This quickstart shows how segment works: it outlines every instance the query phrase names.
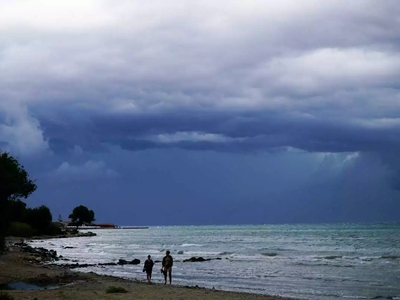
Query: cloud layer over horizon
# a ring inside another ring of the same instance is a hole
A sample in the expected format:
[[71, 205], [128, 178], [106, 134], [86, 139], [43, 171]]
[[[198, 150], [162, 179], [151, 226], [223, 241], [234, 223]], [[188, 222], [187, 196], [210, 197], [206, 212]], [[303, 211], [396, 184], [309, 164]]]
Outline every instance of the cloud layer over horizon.
[[[0, 16], [0, 118], [0, 148], [18, 156], [31, 169], [41, 187], [33, 198], [34, 203], [45, 202], [56, 211], [66, 215], [75, 199], [96, 207], [102, 219], [114, 218], [149, 224], [137, 216], [116, 212], [114, 217], [106, 210], [108, 200], [115, 197], [118, 204], [142, 209], [151, 204], [159, 207], [160, 218], [150, 224], [185, 224], [194, 219], [196, 224], [270, 222], [379, 221], [398, 220], [400, 177], [400, 162], [396, 155], [400, 149], [400, 5], [395, 1], [301, 1], [210, 1], [118, 1], [8, 1], [2, 3]], [[169, 212], [170, 218], [163, 216], [163, 197], [179, 209]], [[191, 208], [202, 202], [206, 209], [192, 215]], [[210, 208], [216, 203], [210, 218]]]

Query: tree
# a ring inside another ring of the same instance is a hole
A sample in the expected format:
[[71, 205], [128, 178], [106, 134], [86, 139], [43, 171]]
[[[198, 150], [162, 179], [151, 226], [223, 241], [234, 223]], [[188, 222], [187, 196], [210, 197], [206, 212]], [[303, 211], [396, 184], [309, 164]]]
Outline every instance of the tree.
[[89, 223], [89, 224], [95, 221], [95, 215], [93, 210], [90, 210], [86, 207], [82, 205], [79, 206], [74, 208], [72, 214], [68, 215], [74, 225], [78, 227], [83, 225], [85, 223]]
[[7, 208], [9, 200], [18, 200], [21, 198], [26, 198], [35, 191], [37, 187], [34, 181], [29, 178], [29, 174], [25, 170], [23, 166], [19, 164], [18, 160], [4, 152], [0, 152], [0, 253], [4, 251], [5, 234], [9, 225], [9, 219], [7, 215]]
[[26, 212], [27, 208], [26, 207], [26, 203], [25, 203], [20, 200], [11, 200], [7, 202], [7, 215], [10, 222], [25, 222]]
[[37, 187], [34, 181], [30, 180], [28, 174], [25, 170], [23, 166], [19, 164], [18, 160], [11, 156], [7, 153], [0, 153], [0, 198], [2, 201], [13, 200], [17, 200], [21, 198], [26, 198], [35, 191]]
[[38, 234], [42, 234], [46, 233], [47, 228], [49, 227], [52, 221], [52, 215], [49, 208], [43, 205], [42, 206], [31, 209], [30, 208], [26, 210], [26, 222], [31, 225], [34, 229], [36, 229]]

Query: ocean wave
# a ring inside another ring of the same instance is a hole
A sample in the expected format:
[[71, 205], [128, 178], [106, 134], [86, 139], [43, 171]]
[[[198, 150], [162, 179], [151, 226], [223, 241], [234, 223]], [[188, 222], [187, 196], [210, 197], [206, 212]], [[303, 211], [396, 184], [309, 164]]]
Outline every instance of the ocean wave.
[[353, 265], [336, 265], [329, 263], [311, 263], [298, 262], [293, 264], [299, 266], [316, 267], [327, 267], [344, 268], [355, 268], [355, 266]]
[[185, 247], [200, 247], [203, 245], [199, 244], [195, 244], [185, 243], [180, 246]]
[[369, 262], [374, 260], [376, 258], [370, 257], [361, 257], [360, 260], [363, 261]]
[[274, 252], [269, 252], [271, 253], [267, 252], [263, 252], [262, 254], [261, 252], [261, 255], [270, 257], [274, 257], [278, 255], [278, 254]]
[[336, 256], [330, 256], [322, 257], [325, 259], [333, 260], [336, 259], [340, 259], [344, 257], [339, 255], [338, 255]]
[[380, 257], [382, 258], [380, 259], [400, 259], [400, 255], [384, 255]]
[[[359, 237], [374, 237], [358, 243], [353, 243], [353, 238], [337, 240], [336, 236], [341, 235], [343, 231], [332, 230], [332, 234], [324, 232], [320, 235], [288, 235], [277, 230], [270, 234], [256, 232], [249, 237], [249, 232], [245, 230], [231, 230], [222, 234], [219, 227], [192, 230], [163, 227], [162, 230], [153, 227], [147, 231], [129, 231], [119, 230], [98, 232], [98, 237], [89, 239], [83, 238], [31, 242], [37, 246], [52, 248], [69, 260], [69, 263], [94, 264], [111, 262], [117, 262], [119, 258], [137, 257], [143, 259], [150, 253], [155, 261], [161, 260], [166, 250], [170, 250], [176, 261], [175, 275], [176, 283], [186, 286], [194, 284], [228, 290], [259, 292], [263, 294], [280, 294], [297, 299], [316, 299], [320, 300], [353, 298], [364, 299], [365, 294], [371, 297], [378, 295], [400, 295], [395, 276], [395, 269], [389, 266], [400, 262], [400, 253], [393, 247], [400, 239], [394, 235], [378, 235], [360, 230]], [[90, 267], [79, 271], [121, 276], [145, 281], [141, 266], [117, 266]], [[183, 263], [183, 260], [194, 256], [208, 258], [222, 257], [222, 260], [195, 264]], [[163, 283], [163, 276], [158, 272], [154, 277], [155, 282]], [[341, 295], [329, 296], [337, 292]], [[238, 245], [237, 240], [245, 241]], [[388, 286], [392, 286], [389, 292]]]
[[222, 256], [225, 255], [231, 255], [235, 253], [233, 252], [222, 252], [218, 254]]

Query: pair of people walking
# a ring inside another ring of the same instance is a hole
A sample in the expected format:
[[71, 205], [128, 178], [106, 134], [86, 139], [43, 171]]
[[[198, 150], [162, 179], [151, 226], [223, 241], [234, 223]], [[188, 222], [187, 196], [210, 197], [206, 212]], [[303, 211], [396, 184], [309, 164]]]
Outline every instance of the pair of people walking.
[[[167, 275], [169, 275], [169, 282], [171, 286], [172, 278], [172, 273], [173, 259], [171, 255], [170, 256], [170, 251], [166, 251], [166, 255], [164, 257], [162, 261], [162, 265], [161, 272], [163, 273], [165, 281], [165, 286], [167, 283]], [[151, 284], [152, 268], [153, 270], [154, 263], [149, 254], [148, 258], [145, 262], [143, 272], [144, 270], [147, 274], [147, 279], [149, 284]]]

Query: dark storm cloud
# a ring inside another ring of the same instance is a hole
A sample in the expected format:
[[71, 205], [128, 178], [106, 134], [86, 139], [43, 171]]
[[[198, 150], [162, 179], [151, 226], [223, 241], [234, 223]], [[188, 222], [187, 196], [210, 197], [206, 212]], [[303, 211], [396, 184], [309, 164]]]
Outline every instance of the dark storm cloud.
[[[42, 183], [30, 202], [40, 204], [44, 202], [61, 212], [63, 216], [67, 215], [74, 206], [84, 203], [92, 207], [96, 212], [98, 221], [114, 220], [120, 224], [150, 224], [155, 225], [178, 224], [209, 224], [327, 222], [350, 222], [393, 221], [397, 219], [400, 206], [398, 199], [399, 193], [388, 187], [389, 172], [376, 156], [367, 154], [358, 155], [338, 154], [312, 154], [305, 152], [282, 152], [251, 155], [242, 155], [209, 151], [189, 151], [173, 149], [167, 151], [158, 149], [143, 151], [128, 151], [115, 148], [110, 150], [109, 155], [102, 155], [104, 166], [113, 166], [121, 176], [113, 177], [107, 176], [105, 168], [100, 169], [101, 176], [95, 176], [96, 180], [90, 181], [86, 177], [75, 180], [53, 175], [37, 179]], [[141, 212], [151, 209], [153, 213], [150, 218]], [[84, 168], [84, 164], [70, 163], [75, 167]], [[113, 209], [109, 207], [110, 200], [113, 204]], [[99, 160], [92, 156], [93, 161]]]
[[[329, 209], [341, 211], [337, 199], [354, 199], [362, 184], [368, 186], [362, 196], [375, 208], [364, 212], [370, 221], [376, 217], [378, 199], [383, 197], [392, 212], [397, 194], [393, 189], [399, 187], [400, 163], [395, 154], [400, 150], [400, 37], [400, 7], [397, 0], [380, 1], [308, 0], [300, 2], [293, 0], [271, 1], [169, 1], [168, 5], [163, 1], [58, 1], [42, 0], [39, 5], [29, 1], [3, 1], [0, 16], [0, 146], [23, 159], [43, 184], [36, 197], [50, 193], [62, 202], [82, 202], [102, 182], [97, 198], [118, 196], [121, 206], [128, 200], [131, 190], [129, 177], [136, 183], [135, 198], [145, 198], [166, 209], [161, 200], [164, 195], [176, 195], [175, 203], [187, 212], [188, 202], [184, 200], [194, 196], [182, 186], [181, 182], [197, 191], [196, 201], [222, 199], [215, 214], [216, 219], [230, 198], [235, 202], [230, 209], [233, 221], [242, 211], [241, 205], [252, 196], [254, 206], [246, 208], [248, 215], [256, 216], [262, 223], [265, 201], [264, 194], [269, 194], [274, 212], [266, 212], [272, 219], [278, 211], [277, 222], [291, 206], [293, 218], [296, 211], [303, 211], [299, 221], [307, 220], [306, 203], [326, 212], [321, 218], [329, 218]], [[355, 210], [355, 201], [345, 204], [348, 212], [343, 221]], [[306, 176], [293, 171], [293, 164], [310, 173]], [[219, 174], [211, 180], [191, 174]], [[273, 165], [271, 172], [261, 167], [265, 161]], [[164, 169], [181, 171], [163, 176]], [[242, 187], [234, 192], [228, 192], [232, 186]], [[360, 179], [346, 186], [351, 177]], [[213, 184], [221, 179], [221, 189]], [[153, 191], [155, 184], [162, 192]], [[187, 220], [197, 217], [191, 213]], [[288, 184], [293, 188], [289, 195]], [[57, 209], [66, 210], [61, 204]], [[197, 161], [205, 163], [197, 167]]]
[[[57, 15], [41, 19], [29, 13], [11, 17], [18, 7], [7, 5], [4, 21], [15, 34], [16, 42], [3, 42], [1, 95], [3, 112], [7, 117], [1, 132], [13, 150], [21, 149], [20, 138], [29, 128], [35, 136], [36, 149], [40, 151], [49, 146], [55, 152], [78, 145], [93, 152], [105, 142], [135, 149], [173, 146], [186, 148], [259, 150], [285, 146], [297, 147], [310, 151], [363, 151], [395, 146], [398, 142], [389, 137], [395, 135], [399, 127], [398, 82], [400, 75], [400, 58], [397, 51], [397, 43], [399, 24], [395, 19], [400, 10], [395, 2], [388, 1], [378, 6], [372, 1], [362, 1], [350, 4], [338, 1], [328, 1], [323, 4], [308, 0], [299, 7], [293, 0], [266, 4], [259, 2], [244, 4], [235, 1], [229, 6], [204, 2], [194, 10], [178, 0], [163, 14], [156, 3], [139, 6], [136, 2], [116, 6], [107, 1], [93, 8], [89, 3], [67, 4], [67, 10], [77, 8], [77, 21], [72, 24], [62, 10], [47, 2], [46, 7]], [[181, 132], [220, 135], [228, 145], [210, 140], [193, 143], [178, 142], [156, 143], [154, 136]], [[93, 18], [86, 19], [84, 15], [96, 13]], [[381, 146], [373, 145], [382, 139]], [[26, 28], [20, 24], [32, 24]]]
[[[24, 146], [17, 141], [29, 126], [36, 136], [37, 150], [48, 147], [57, 152], [79, 145], [93, 152], [105, 142], [133, 149], [176, 146], [186, 148], [259, 150], [285, 146], [297, 147], [310, 151], [365, 151], [396, 146], [398, 141], [391, 138], [399, 127], [398, 80], [400, 73], [400, 59], [398, 53], [398, 6], [394, 0], [378, 5], [372, 1], [362, 1], [351, 4], [339, 1], [327, 1], [323, 5], [313, 1], [305, 1], [300, 8], [294, 1], [243, 4], [235, 1], [229, 5], [204, 2], [193, 10], [181, 1], [176, 1], [162, 13], [157, 2], [144, 5], [124, 2], [117, 6], [106, 1], [94, 7], [88, 2], [66, 5], [65, 9], [58, 8], [49, 2], [43, 5], [54, 15], [42, 18], [10, 2], [5, 7], [2, 28], [10, 28], [16, 41], [4, 40], [2, 46], [2, 110], [7, 119], [1, 133], [14, 151]], [[164, 134], [173, 135], [180, 132], [212, 134], [226, 137], [225, 144], [208, 141], [158, 143], [150, 137]], [[76, 21], [73, 25], [66, 16], [69, 9], [75, 9]], [[386, 129], [382, 121], [395, 122]], [[374, 145], [381, 138], [381, 146]]]
[[[228, 113], [205, 112], [183, 110], [178, 113], [162, 113], [146, 115], [124, 114], [88, 117], [90, 124], [78, 122], [72, 125], [64, 126], [54, 123], [43, 123], [52, 150], [57, 151], [63, 147], [70, 150], [75, 145], [79, 145], [91, 152], [105, 144], [118, 145], [125, 149], [138, 150], [149, 148], [159, 148], [180, 147], [188, 149], [205, 149], [227, 151], [258, 151], [281, 147], [293, 147], [313, 152], [346, 152], [369, 151], [383, 152], [387, 150], [394, 151], [400, 147], [400, 127], [380, 125], [366, 126], [350, 119], [320, 119], [286, 115], [278, 112]], [[181, 133], [187, 133], [179, 139]]]

